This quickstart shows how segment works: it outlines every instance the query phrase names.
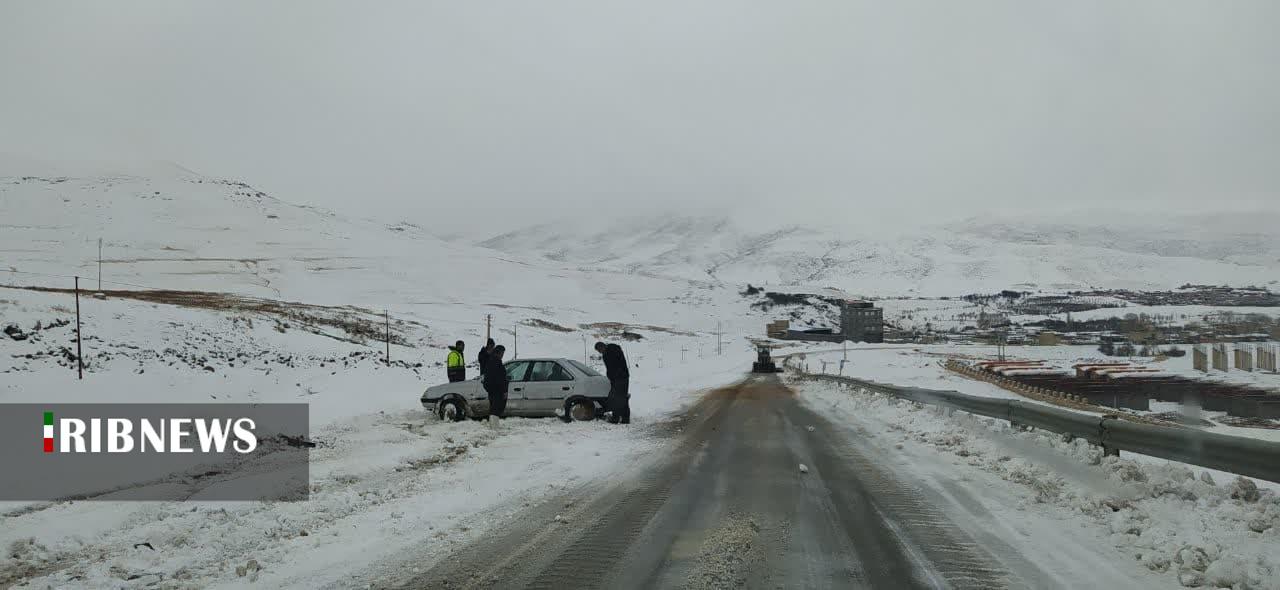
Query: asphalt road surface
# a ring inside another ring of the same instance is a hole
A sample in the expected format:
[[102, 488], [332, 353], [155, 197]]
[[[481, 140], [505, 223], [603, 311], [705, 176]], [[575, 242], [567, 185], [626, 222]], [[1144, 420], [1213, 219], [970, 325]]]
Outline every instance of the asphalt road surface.
[[673, 440], [668, 454], [656, 459], [633, 480], [618, 482], [579, 498], [556, 498], [534, 507], [506, 528], [444, 558], [433, 569], [376, 585], [394, 588], [993, 588], [1023, 586], [907, 483], [895, 480], [875, 459], [859, 454], [826, 419], [803, 406], [774, 375], [753, 377], [739, 384], [711, 392], [680, 420], [660, 426]]

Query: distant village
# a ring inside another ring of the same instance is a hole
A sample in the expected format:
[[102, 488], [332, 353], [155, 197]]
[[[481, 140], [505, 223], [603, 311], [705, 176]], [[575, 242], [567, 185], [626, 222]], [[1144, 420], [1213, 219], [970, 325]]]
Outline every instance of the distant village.
[[[968, 310], [955, 315], [947, 327], [935, 327], [927, 321], [922, 325], [886, 317], [873, 301], [849, 298], [830, 291], [815, 293], [788, 292], [780, 293], [750, 286], [742, 295], [756, 298], [753, 308], [780, 316], [766, 326], [766, 335], [772, 339], [907, 343], [957, 343], [1025, 345], [1094, 345], [1105, 356], [1180, 356], [1187, 353], [1177, 345], [1205, 343], [1258, 342], [1280, 340], [1280, 321], [1271, 314], [1229, 308], [1280, 307], [1280, 295], [1265, 288], [1186, 285], [1173, 291], [1096, 290], [1047, 295], [1016, 291], [971, 295], [955, 298], [968, 304]], [[1201, 306], [1223, 308], [1207, 312], [1131, 313], [1115, 312], [1114, 317], [1072, 317], [1099, 309], [1120, 309], [1130, 306]]]

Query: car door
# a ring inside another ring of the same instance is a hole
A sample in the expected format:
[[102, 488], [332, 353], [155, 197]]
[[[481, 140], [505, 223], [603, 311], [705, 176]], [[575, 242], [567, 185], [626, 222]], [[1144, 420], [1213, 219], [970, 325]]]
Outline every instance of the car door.
[[575, 380], [571, 372], [557, 361], [549, 360], [534, 361], [529, 373], [528, 386], [526, 390], [530, 411], [539, 415], [553, 415], [557, 409], [561, 407], [564, 399], [573, 393], [575, 385]]
[[512, 415], [528, 415], [529, 400], [525, 396], [528, 384], [527, 380], [531, 361], [513, 361], [504, 364], [509, 383], [508, 388], [508, 399], [505, 413]]

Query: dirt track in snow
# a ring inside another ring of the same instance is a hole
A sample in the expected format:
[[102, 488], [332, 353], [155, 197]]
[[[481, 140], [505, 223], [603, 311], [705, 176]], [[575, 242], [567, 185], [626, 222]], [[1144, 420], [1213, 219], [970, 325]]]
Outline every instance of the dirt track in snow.
[[838, 429], [800, 404], [775, 377], [767, 375], [709, 393], [678, 422], [662, 426], [673, 439], [670, 450], [629, 481], [622, 481], [573, 497], [558, 497], [533, 507], [495, 533], [438, 560], [430, 570], [414, 573], [410, 570], [373, 582], [374, 588], [858, 588], [985, 588], [1019, 586], [986, 554], [911, 488], [841, 441]]

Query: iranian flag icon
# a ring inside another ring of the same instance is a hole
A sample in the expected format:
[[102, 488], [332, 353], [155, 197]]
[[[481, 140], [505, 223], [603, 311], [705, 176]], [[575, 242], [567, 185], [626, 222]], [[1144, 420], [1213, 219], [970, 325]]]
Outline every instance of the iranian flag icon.
[[43, 446], [45, 454], [54, 452], [54, 420], [53, 413], [47, 411], [43, 413]]

